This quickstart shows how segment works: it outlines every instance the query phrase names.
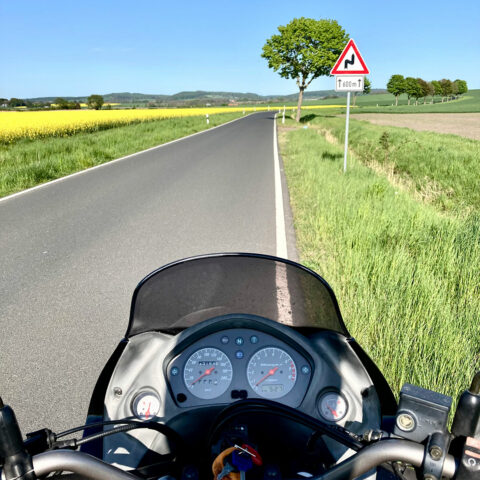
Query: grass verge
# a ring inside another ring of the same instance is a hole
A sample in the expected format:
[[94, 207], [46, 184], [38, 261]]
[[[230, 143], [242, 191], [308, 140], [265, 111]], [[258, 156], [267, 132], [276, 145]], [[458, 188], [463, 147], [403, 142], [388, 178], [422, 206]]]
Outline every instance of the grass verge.
[[302, 261], [326, 278], [336, 292], [346, 324], [350, 332], [368, 352], [384, 374], [394, 391], [398, 392], [405, 381], [455, 396], [466, 387], [476, 369], [480, 368], [480, 212], [476, 209], [466, 216], [443, 215], [434, 206], [420, 202], [407, 191], [399, 190], [384, 177], [353, 158], [345, 175], [342, 171], [343, 147], [330, 142], [315, 129], [309, 128], [280, 133], [280, 143], [290, 193], [298, 247]]
[[25, 139], [10, 145], [0, 145], [0, 197], [8, 195], [72, 173], [104, 163], [117, 158], [204, 130], [243, 116], [241, 112], [212, 115], [208, 126], [204, 117], [190, 117], [166, 119], [119, 127], [92, 133], [80, 133], [74, 136], [63, 138], [51, 138], [32, 140]]
[[[360, 120], [350, 120], [349, 135], [349, 149], [355, 153], [357, 159], [377, 172], [389, 178], [396, 187], [409, 190], [416, 198], [433, 205], [440, 211], [463, 216], [474, 210], [480, 210], [480, 142], [454, 135], [441, 134], [430, 132], [419, 132], [404, 128], [375, 125]], [[345, 130], [345, 119], [311, 114], [301, 117], [311, 127], [319, 129], [323, 134], [327, 133], [343, 145]], [[295, 123], [290, 119], [288, 125]]]

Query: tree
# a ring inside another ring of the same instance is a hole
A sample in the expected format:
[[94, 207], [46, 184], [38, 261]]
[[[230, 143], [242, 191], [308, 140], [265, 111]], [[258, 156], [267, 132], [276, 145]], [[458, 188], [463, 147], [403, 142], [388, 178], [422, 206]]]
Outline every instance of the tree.
[[396, 75], [392, 75], [387, 85], [387, 91], [395, 96], [396, 101], [395, 105], [398, 106], [398, 98], [401, 94], [405, 93], [405, 80], [403, 76], [398, 74], [394, 74]]
[[434, 82], [427, 82], [428, 93], [427, 94], [432, 97], [432, 100], [431, 102], [433, 105], [434, 101], [435, 89], [433, 83]]
[[366, 95], [370, 93], [371, 91], [371, 83], [368, 78], [369, 77], [365, 77], [364, 82], [364, 88], [362, 93]]
[[57, 97], [54, 102], [54, 103], [58, 108], [63, 109], [68, 109], [69, 107], [69, 102], [65, 99], [61, 97]]
[[[371, 89], [371, 83], [368, 78], [369, 77], [364, 77], [364, 87], [362, 93], [364, 95], [366, 95], [370, 93]], [[353, 106], [355, 106], [356, 102], [357, 92], [354, 92], [353, 101]]]
[[12, 97], [9, 101], [8, 104], [9, 107], [15, 107], [22, 106], [26, 106], [25, 100]]
[[278, 73], [281, 77], [296, 80], [299, 91], [296, 120], [299, 122], [304, 91], [313, 80], [321, 76], [329, 76], [331, 70], [348, 41], [348, 36], [342, 27], [334, 20], [323, 19], [317, 20], [302, 17], [295, 18], [287, 25], [278, 27], [279, 34], [273, 35], [268, 39], [263, 47], [261, 56], [268, 61], [268, 66]]
[[429, 87], [428, 83], [424, 80], [420, 78], [418, 78], [416, 79], [419, 86], [419, 88], [421, 95], [424, 99], [424, 105], [426, 102], [426, 98], [429, 94]]
[[[451, 81], [447, 79], [443, 79], [439, 81], [439, 83], [441, 88], [442, 96], [447, 98], [448, 100], [448, 96], [452, 94], [453, 90]], [[442, 97], [442, 101], [443, 103], [443, 99]]]
[[[434, 89], [434, 95], [442, 95], [442, 89], [439, 81], [435, 80], [432, 80], [431, 83]], [[442, 101], [443, 103], [443, 99], [442, 97]]]
[[464, 80], [457, 79], [453, 82], [457, 85], [458, 93], [460, 96], [468, 91], [467, 82]]
[[412, 98], [416, 98], [418, 99], [421, 95], [420, 87], [416, 79], [412, 77], [408, 77], [406, 78], [405, 79], [405, 93], [407, 94], [408, 100], [408, 105], [410, 105], [410, 99]]
[[455, 97], [458, 93], [458, 84], [454, 81], [455, 82], [451, 82], [452, 90], [451, 94]]
[[97, 95], [93, 94], [88, 97], [87, 102], [88, 108], [94, 109], [97, 110], [101, 109], [104, 103], [104, 99], [101, 95]]

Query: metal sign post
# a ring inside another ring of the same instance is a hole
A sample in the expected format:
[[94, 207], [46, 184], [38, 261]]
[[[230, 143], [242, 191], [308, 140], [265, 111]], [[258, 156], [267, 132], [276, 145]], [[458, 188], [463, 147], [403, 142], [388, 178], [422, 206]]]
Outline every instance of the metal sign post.
[[343, 170], [345, 174], [347, 167], [347, 155], [348, 143], [349, 123], [350, 99], [350, 91], [348, 91], [347, 96], [347, 100], [346, 121], [345, 139], [344, 156], [344, 166]]
[[329, 74], [335, 75], [335, 91], [342, 92], [347, 92], [346, 121], [344, 156], [344, 164], [343, 171], [346, 172], [347, 168], [348, 137], [349, 129], [350, 102], [351, 92], [361, 92], [364, 88], [364, 75], [370, 73], [353, 39], [350, 39], [345, 48]]

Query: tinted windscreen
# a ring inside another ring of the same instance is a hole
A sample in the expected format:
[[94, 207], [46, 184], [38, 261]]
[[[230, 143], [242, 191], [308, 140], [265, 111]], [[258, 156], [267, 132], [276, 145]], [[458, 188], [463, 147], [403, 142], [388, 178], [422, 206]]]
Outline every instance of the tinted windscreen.
[[135, 291], [132, 303], [130, 322], [127, 337], [148, 331], [174, 331], [186, 328], [207, 319], [228, 314], [251, 314], [261, 316], [290, 326], [326, 329], [348, 335], [340, 314], [334, 294], [326, 282], [313, 272], [297, 264], [272, 257], [247, 254], [227, 254], [192, 258], [168, 265], [152, 273], [141, 282]]

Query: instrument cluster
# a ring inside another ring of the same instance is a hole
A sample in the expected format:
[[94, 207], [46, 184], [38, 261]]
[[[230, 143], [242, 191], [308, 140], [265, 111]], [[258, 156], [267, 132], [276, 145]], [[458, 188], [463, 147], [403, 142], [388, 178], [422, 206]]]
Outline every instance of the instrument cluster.
[[234, 399], [257, 398], [266, 398], [294, 407], [300, 405], [307, 391], [312, 374], [312, 365], [307, 356], [278, 338], [264, 332], [251, 329], [232, 328], [208, 335], [190, 345], [168, 363], [166, 374], [172, 395], [179, 407], [201, 406], [211, 404], [231, 403]]

